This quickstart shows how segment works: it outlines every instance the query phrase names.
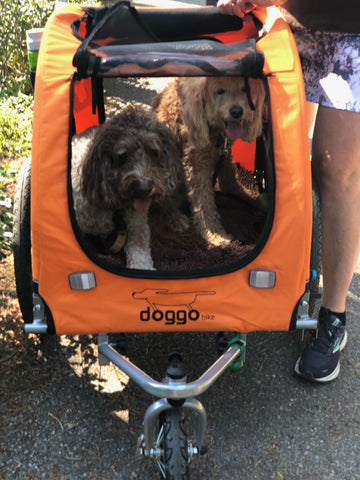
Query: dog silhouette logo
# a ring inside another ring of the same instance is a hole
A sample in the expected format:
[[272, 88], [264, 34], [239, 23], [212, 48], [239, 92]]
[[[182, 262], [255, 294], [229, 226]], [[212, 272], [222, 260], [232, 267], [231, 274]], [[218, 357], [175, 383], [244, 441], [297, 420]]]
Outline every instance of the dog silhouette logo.
[[137, 300], [143, 300], [148, 304], [147, 308], [140, 311], [140, 321], [148, 321], [151, 319], [157, 321], [165, 320], [165, 324], [185, 324], [189, 320], [195, 321], [199, 319], [201, 313], [193, 307], [199, 296], [211, 295], [215, 295], [216, 291], [170, 291], [167, 289], [145, 289], [141, 291], [133, 292], [132, 297]]
[[138, 299], [145, 300], [154, 310], [158, 310], [158, 306], [165, 307], [186, 307], [190, 310], [193, 310], [193, 305], [199, 296], [208, 295], [215, 295], [216, 291], [203, 291], [169, 292], [168, 289], [146, 289], [132, 294], [133, 298]]

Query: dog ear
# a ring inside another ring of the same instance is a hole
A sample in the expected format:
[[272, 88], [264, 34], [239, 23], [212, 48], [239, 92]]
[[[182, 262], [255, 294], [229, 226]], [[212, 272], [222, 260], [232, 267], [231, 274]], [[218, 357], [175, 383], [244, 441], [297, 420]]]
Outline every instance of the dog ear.
[[253, 103], [254, 103], [255, 109], [253, 112], [253, 117], [252, 121], [248, 126], [248, 137], [247, 141], [251, 142], [261, 135], [263, 126], [262, 124], [263, 120], [263, 112], [265, 97], [265, 89], [263, 81], [260, 79], [255, 79], [249, 78], [249, 85], [251, 98]]
[[[146, 147], [147, 151], [152, 152], [154, 157], [159, 156], [162, 151], [164, 147], [163, 146], [165, 136], [163, 131], [164, 129], [162, 124], [157, 125], [156, 133], [153, 131], [146, 131], [140, 133], [143, 143]], [[170, 132], [167, 134], [170, 135]]]
[[111, 160], [109, 156], [106, 152], [103, 147], [104, 146], [100, 136], [96, 136], [92, 145], [89, 150], [84, 163], [82, 171], [81, 189], [84, 196], [90, 205], [102, 208], [112, 208], [111, 193], [111, 188], [107, 180], [107, 174]]
[[182, 171], [182, 165], [181, 161], [180, 154], [176, 145], [175, 139], [169, 129], [165, 125], [159, 124], [158, 132], [162, 142], [162, 150], [165, 162], [166, 182], [166, 189], [169, 191], [177, 190], [176, 189], [179, 185], [180, 180]]
[[189, 142], [199, 148], [203, 148], [207, 146], [210, 140], [209, 131], [205, 110], [206, 94], [206, 87], [207, 77], [200, 77], [198, 78], [189, 78], [185, 79], [182, 85], [184, 103], [183, 104], [183, 111], [184, 119], [187, 129], [187, 134]]

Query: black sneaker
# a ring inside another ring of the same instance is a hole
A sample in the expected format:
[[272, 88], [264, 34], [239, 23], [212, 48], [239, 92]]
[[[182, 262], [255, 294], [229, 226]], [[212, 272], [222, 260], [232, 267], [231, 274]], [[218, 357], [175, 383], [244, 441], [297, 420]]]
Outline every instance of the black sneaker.
[[297, 361], [295, 367], [295, 372], [306, 379], [318, 382], [328, 382], [334, 380], [339, 375], [340, 367], [339, 356], [340, 352], [346, 345], [348, 336], [345, 327], [339, 318], [332, 314], [327, 309], [323, 309], [322, 315], [319, 318], [319, 327], [317, 336], [313, 336], [304, 350], [302, 355]]

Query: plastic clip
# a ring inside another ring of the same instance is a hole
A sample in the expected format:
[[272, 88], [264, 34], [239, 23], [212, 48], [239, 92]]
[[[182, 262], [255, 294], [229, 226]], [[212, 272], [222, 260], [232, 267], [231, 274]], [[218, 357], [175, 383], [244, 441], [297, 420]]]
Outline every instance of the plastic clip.
[[230, 363], [229, 367], [228, 367], [231, 372], [238, 372], [242, 370], [244, 366], [243, 358], [244, 358], [246, 348], [246, 344], [241, 338], [240, 334], [237, 334], [233, 339], [229, 341], [228, 346], [229, 349], [232, 346], [237, 346], [240, 350], [240, 354], [234, 361]]

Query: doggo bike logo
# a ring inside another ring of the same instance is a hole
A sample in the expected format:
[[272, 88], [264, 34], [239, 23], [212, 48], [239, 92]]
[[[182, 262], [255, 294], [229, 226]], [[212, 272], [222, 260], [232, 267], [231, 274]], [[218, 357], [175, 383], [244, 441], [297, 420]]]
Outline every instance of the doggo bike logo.
[[194, 306], [199, 296], [208, 295], [215, 295], [216, 291], [184, 291], [176, 292], [165, 289], [145, 289], [141, 291], [133, 292], [132, 297], [137, 300], [141, 300], [147, 303], [147, 307], [140, 311], [140, 321], [145, 322], [151, 321], [164, 322], [168, 325], [183, 325], [190, 321], [196, 321], [200, 319], [205, 319], [210, 320], [215, 318], [208, 314], [201, 314]]

